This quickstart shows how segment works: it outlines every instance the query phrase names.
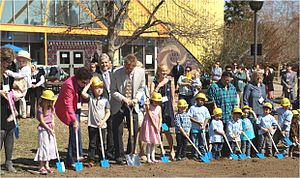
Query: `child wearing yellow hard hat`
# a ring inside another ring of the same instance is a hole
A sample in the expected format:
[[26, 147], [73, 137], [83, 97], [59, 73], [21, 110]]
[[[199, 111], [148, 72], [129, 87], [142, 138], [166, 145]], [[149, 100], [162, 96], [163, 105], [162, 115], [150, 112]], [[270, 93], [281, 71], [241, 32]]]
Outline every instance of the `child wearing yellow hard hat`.
[[292, 140], [293, 144], [290, 148], [290, 152], [289, 152], [291, 157], [293, 157], [294, 148], [297, 147], [299, 148], [300, 144], [299, 139], [300, 141], [300, 135], [299, 137], [300, 129], [300, 116], [298, 111], [296, 110], [292, 110], [293, 116], [293, 118], [291, 124], [290, 139]]
[[291, 105], [291, 103], [289, 99], [287, 98], [283, 98], [281, 101], [281, 107], [277, 108], [275, 111], [276, 114], [278, 114], [278, 127], [273, 137], [274, 141], [276, 145], [278, 144], [281, 139], [283, 143], [282, 155], [283, 154], [284, 156], [288, 156], [289, 146], [283, 138], [285, 137], [289, 137], [291, 127], [291, 123], [293, 116], [293, 114], [291, 110], [289, 110]]
[[256, 122], [257, 118], [256, 114], [252, 109], [252, 108], [247, 105], [245, 105], [242, 109], [243, 113], [241, 119], [242, 117], [242, 133], [240, 137], [241, 139], [241, 147], [242, 153], [246, 154], [247, 158], [250, 158], [251, 156], [251, 146], [249, 140], [248, 142], [248, 138], [251, 142], [254, 137], [255, 139], [254, 125], [256, 125]]
[[215, 108], [213, 111], [213, 118], [210, 125], [209, 126], [209, 133], [210, 143], [211, 143], [213, 148], [212, 150], [214, 157], [216, 160], [220, 160], [221, 155], [221, 151], [223, 147], [224, 139], [223, 137], [225, 136], [224, 127], [222, 120], [222, 109], [220, 108]]
[[162, 95], [159, 93], [154, 92], [151, 97], [150, 100], [150, 104], [145, 102], [145, 106], [146, 112], [141, 128], [140, 133], [140, 140], [146, 143], [147, 144], [146, 148], [147, 156], [147, 161], [149, 164], [156, 163], [159, 161], [155, 159], [155, 146], [159, 144], [160, 144], [160, 130], [162, 119], [162, 112], [160, 104], [161, 104], [162, 100]]
[[[198, 148], [202, 155], [206, 154], [208, 150], [205, 149], [205, 130], [208, 122], [211, 118], [209, 111], [204, 105], [204, 102], [208, 100], [205, 95], [204, 93], [200, 93], [196, 95], [196, 104], [190, 107], [189, 111], [188, 112], [191, 117], [192, 124], [191, 135], [191, 139], [194, 144], [195, 142], [195, 146], [198, 147]], [[194, 150], [193, 148], [192, 153], [196, 159], [199, 159], [200, 157], [195, 149]]]
[[264, 147], [266, 156], [272, 156], [272, 141], [270, 137], [269, 133], [272, 134], [274, 130], [274, 127], [276, 127], [277, 123], [274, 117], [270, 114], [272, 110], [272, 104], [268, 102], [263, 104], [263, 110], [264, 114], [263, 115], [258, 117], [257, 123], [256, 123], [259, 129], [258, 132], [258, 151], [261, 153], [263, 149]]
[[190, 130], [192, 125], [191, 122], [191, 117], [186, 111], [188, 107], [187, 101], [183, 99], [179, 99], [177, 107], [178, 107], [178, 111], [175, 116], [174, 120], [175, 124], [176, 137], [177, 145], [176, 153], [175, 157], [176, 161], [180, 161], [181, 160], [186, 159], [186, 152], [187, 142], [188, 142], [186, 137], [189, 137]]
[[[100, 146], [101, 142], [98, 142], [100, 135], [99, 129], [101, 129], [103, 144], [105, 148], [105, 144], [107, 129], [107, 125], [106, 121], [109, 119], [110, 115], [110, 105], [108, 99], [103, 96], [104, 81], [103, 83], [98, 76], [94, 76], [90, 81], [84, 88], [81, 95], [83, 98], [88, 100], [88, 131], [89, 139], [88, 158], [89, 162], [88, 166], [91, 167], [95, 166], [96, 162], [97, 162], [96, 159], [95, 155], [98, 148], [102, 147]], [[88, 95], [88, 91], [90, 87], [92, 92], [93, 93], [89, 94]], [[100, 155], [99, 153], [99, 159], [101, 160], [103, 159], [101, 154]]]
[[49, 90], [44, 90], [42, 93], [41, 98], [38, 109], [37, 110], [37, 118], [39, 122], [38, 130], [39, 140], [39, 147], [36, 154], [34, 161], [39, 161], [40, 170], [39, 168], [40, 175], [41, 174], [45, 175], [49, 173], [53, 173], [53, 169], [49, 167], [49, 161], [57, 158], [56, 155], [55, 149], [54, 126], [54, 102], [56, 99], [55, 95], [54, 95], [53, 91]]
[[240, 141], [240, 135], [242, 132], [242, 124], [241, 117], [243, 113], [241, 109], [239, 108], [234, 108], [232, 112], [232, 119], [229, 120], [227, 124], [227, 128], [226, 133], [227, 131], [227, 137], [229, 141], [231, 147], [234, 153], [235, 151], [236, 153], [237, 146], [237, 142]]

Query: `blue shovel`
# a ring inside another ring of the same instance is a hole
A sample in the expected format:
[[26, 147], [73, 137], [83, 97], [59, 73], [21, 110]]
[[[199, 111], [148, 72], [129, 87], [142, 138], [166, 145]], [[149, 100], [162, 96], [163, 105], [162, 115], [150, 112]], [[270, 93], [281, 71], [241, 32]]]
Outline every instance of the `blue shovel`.
[[284, 158], [283, 154], [279, 153], [278, 149], [273, 139], [271, 134], [270, 133], [269, 131], [268, 134], [276, 151], [276, 156], [279, 160], [280, 159]]
[[229, 148], [231, 153], [230, 156], [231, 156], [233, 160], [238, 160], [239, 157], [234, 153], [229, 143], [226, 135], [224, 133], [224, 137]]
[[208, 148], [208, 146], [205, 134], [205, 130], [203, 129], [201, 134], [203, 139], [204, 139], [205, 146], [207, 151], [207, 156], [210, 160], [211, 159], [213, 158], [212, 153]]
[[19, 129], [18, 124], [16, 120], [15, 112], [13, 108], [13, 103], [12, 105], [13, 100], [11, 98], [9, 94], [7, 94], [8, 101], [9, 105], [11, 111], [15, 126], [15, 129], [14, 130], [16, 139], [20, 138], [19, 137]]
[[56, 161], [56, 167], [57, 165], [58, 172], [62, 173], [65, 172], [65, 167], [64, 162], [62, 162], [61, 163], [60, 158], [57, 146], [56, 137], [54, 134], [54, 141], [56, 152], [57, 157], [58, 161], [57, 163]]
[[160, 133], [158, 133], [159, 139], [161, 140], [159, 140], [162, 153], [161, 161], [164, 163], [168, 163], [169, 161], [169, 157], [165, 155], [165, 150], [164, 150], [162, 142]]
[[168, 127], [166, 123], [164, 123], [161, 125], [162, 131], [168, 131], [169, 128]]
[[259, 153], [259, 152], [252, 142], [247, 135], [243, 132], [242, 133], [246, 138], [249, 142], [255, 151], [258, 158], [262, 159], [266, 158], [265, 157], [263, 153]]
[[103, 140], [101, 128], [99, 128], [99, 132], [101, 145], [102, 158], [103, 158], [100, 162], [101, 167], [107, 168], [110, 167], [109, 163], [107, 159], [105, 159], [105, 155], [104, 150]]
[[210, 163], [210, 161], [207, 155], [202, 155], [200, 151], [199, 150], [195, 145], [186, 134], [185, 136], [188, 140], [190, 143], [194, 148], [200, 156], [200, 158], [203, 162], [208, 163]]
[[237, 146], [240, 153], [240, 154], [237, 155], [241, 158], [239, 159], [243, 159], [242, 160], [246, 159], [247, 156], [243, 153], [242, 152], [239, 144], [237, 140], [236, 141], [236, 137], [234, 140]]
[[290, 138], [282, 134], [282, 130], [279, 124], [277, 122], [277, 125], [279, 129], [279, 130], [283, 137], [285, 142], [289, 145], [287, 146], [291, 146], [293, 144], [291, 140], [289, 139]]
[[76, 141], [76, 150], [77, 162], [75, 162], [75, 170], [78, 172], [82, 170], [83, 170], [83, 164], [84, 163], [80, 162], [79, 157], [79, 149], [78, 136], [78, 132], [77, 131], [78, 127], [75, 131]]

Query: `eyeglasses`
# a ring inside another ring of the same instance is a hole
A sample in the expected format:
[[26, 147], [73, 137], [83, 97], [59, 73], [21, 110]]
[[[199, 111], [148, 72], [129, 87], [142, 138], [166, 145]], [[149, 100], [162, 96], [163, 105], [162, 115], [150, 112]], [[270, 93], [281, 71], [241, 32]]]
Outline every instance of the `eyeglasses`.
[[90, 82], [88, 81], [87, 81], [81, 80], [81, 83], [84, 85], [86, 85]]

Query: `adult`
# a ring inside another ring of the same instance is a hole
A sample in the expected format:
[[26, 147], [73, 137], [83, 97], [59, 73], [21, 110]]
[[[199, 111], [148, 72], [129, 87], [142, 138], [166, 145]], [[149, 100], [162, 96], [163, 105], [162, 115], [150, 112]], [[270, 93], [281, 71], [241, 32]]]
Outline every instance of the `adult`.
[[263, 73], [258, 71], [254, 71], [252, 74], [251, 80], [245, 87], [244, 91], [243, 104], [252, 107], [253, 111], [259, 116], [263, 115], [263, 103], [266, 101], [267, 97], [266, 93], [265, 86], [263, 83]]
[[218, 81], [221, 79], [222, 72], [222, 68], [220, 67], [220, 63], [218, 60], [213, 66], [211, 70], [211, 74], [212, 80], [213, 81], [217, 82]]
[[269, 99], [274, 99], [274, 87], [273, 82], [274, 78], [274, 74], [270, 67], [267, 65], [265, 68], [263, 76], [263, 83], [265, 84], [267, 97]]
[[233, 75], [229, 72], [226, 71], [222, 73], [221, 79], [217, 82], [213, 83], [208, 89], [208, 98], [209, 100], [214, 102], [214, 108], [218, 108], [217, 107], [222, 109], [222, 120], [225, 125], [231, 118], [232, 111], [235, 106], [237, 106], [237, 94], [236, 89], [233, 84], [229, 83], [231, 82]]
[[36, 114], [36, 102], [37, 104], [39, 103], [39, 99], [41, 95], [44, 88], [45, 79], [43, 71], [37, 69], [37, 66], [34, 64], [32, 64], [31, 69], [31, 77], [32, 87], [28, 89], [28, 93], [30, 105], [30, 116], [28, 117], [34, 118], [36, 117], [35, 112]]
[[287, 63], [287, 68], [286, 72], [282, 75], [281, 80], [282, 85], [283, 83], [283, 88], [284, 96], [292, 101], [294, 100], [294, 88], [296, 84], [297, 80], [297, 73], [292, 70], [292, 66], [288, 64]]
[[12, 158], [14, 142], [14, 130], [15, 126], [14, 121], [15, 120], [9, 119], [12, 113], [9, 104], [7, 95], [10, 90], [11, 92], [12, 85], [9, 81], [11, 78], [6, 75], [5, 72], [14, 59], [14, 55], [12, 49], [8, 48], [1, 48], [1, 73], [0, 78], [1, 86], [0, 84], [1, 108], [1, 133], [0, 131], [1, 150], [3, 146], [4, 143], [5, 155], [5, 168], [10, 172], [17, 172], [15, 168], [13, 167]]
[[238, 99], [237, 102], [238, 100], [238, 106], [242, 107], [242, 103], [243, 97], [244, 88], [247, 82], [247, 75], [245, 70], [244, 69], [243, 65], [239, 65], [234, 76], [234, 86], [236, 87]]
[[[133, 116], [134, 130], [134, 146], [136, 143], [136, 135], [138, 127], [138, 116], [137, 114], [139, 110], [138, 105], [138, 98], [144, 93], [145, 81], [145, 74], [144, 70], [139, 70], [142, 68], [136, 68], [137, 58], [132, 54], [130, 54], [125, 57], [124, 62], [124, 66], [116, 69], [112, 76], [111, 83], [111, 108], [113, 127], [113, 133], [115, 152], [115, 159], [117, 164], [125, 164], [124, 159], [123, 134], [123, 121], [125, 116], [127, 118], [128, 128], [131, 129], [130, 125], [129, 116], [132, 111]], [[129, 136], [127, 148], [127, 153], [129, 153], [134, 149], [131, 146], [131, 137]]]
[[192, 106], [193, 96], [194, 95], [193, 86], [192, 74], [191, 72], [192, 70], [190, 66], [187, 66], [185, 69], [185, 75], [181, 75], [178, 80], [179, 92], [179, 99], [185, 99], [190, 107]]
[[[163, 118], [162, 122], [167, 124], [168, 128], [174, 127], [174, 116], [175, 96], [175, 87], [173, 82], [167, 78], [168, 72], [168, 68], [166, 65], [162, 64], [158, 66], [155, 78], [154, 79], [150, 86], [150, 93], [152, 94], [155, 92], [159, 93], [162, 95], [163, 99], [161, 106], [162, 110], [162, 118]], [[170, 154], [173, 160], [175, 157], [175, 153], [173, 143], [173, 139], [171, 135], [170, 128], [169, 130], [164, 132], [167, 138], [168, 143], [170, 147]]]
[[180, 76], [184, 74], [184, 67], [178, 63], [180, 62], [178, 58], [176, 61], [176, 65], [174, 66], [173, 67], [171, 72], [173, 77], [174, 77], [175, 87], [177, 87], [177, 83]]
[[76, 133], [78, 137], [79, 152], [79, 156], [82, 156], [82, 145], [80, 125], [81, 103], [81, 92], [84, 87], [91, 81], [92, 75], [88, 68], [82, 67], [76, 71], [74, 76], [69, 77], [63, 84], [59, 93], [58, 98], [55, 104], [55, 112], [59, 119], [69, 126], [69, 137], [68, 150], [66, 164], [67, 166], [74, 167], [74, 162], [76, 159]]
[[[99, 69], [95, 75], [96, 75], [103, 81], [104, 81], [105, 86], [103, 90], [103, 96], [109, 100], [110, 100], [111, 97], [110, 92], [111, 79], [112, 75], [110, 68], [110, 60], [109, 56], [105, 53], [104, 53], [100, 55], [98, 63], [99, 67]], [[108, 158], [109, 159], [114, 159], [114, 150], [113, 135], [112, 122], [112, 118], [110, 115], [110, 117], [107, 121], [107, 142], [106, 155]]]

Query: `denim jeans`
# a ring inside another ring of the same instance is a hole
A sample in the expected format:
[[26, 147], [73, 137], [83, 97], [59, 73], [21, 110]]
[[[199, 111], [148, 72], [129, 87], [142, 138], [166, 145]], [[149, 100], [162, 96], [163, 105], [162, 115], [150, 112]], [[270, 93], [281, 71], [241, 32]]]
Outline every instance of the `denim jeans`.
[[187, 139], [180, 133], [176, 133], [176, 140], [177, 144], [176, 151], [176, 158], [180, 158], [178, 157], [182, 158], [186, 156], [186, 155]]
[[[90, 161], [96, 161], [95, 158], [96, 152], [98, 152], [99, 158], [101, 160], [103, 159], [102, 154], [101, 142], [100, 137], [99, 128], [90, 127], [90, 125], [88, 128], [89, 142], [88, 157]], [[101, 128], [103, 143], [104, 151], [105, 153], [106, 141], [106, 128], [102, 129]]]
[[251, 154], [251, 146], [249, 141], [247, 140], [242, 140], [241, 143], [241, 147], [242, 153], [246, 154], [246, 155], [248, 158]]
[[[199, 150], [202, 155], [205, 155], [206, 153], [204, 138], [201, 136], [204, 135], [200, 133], [203, 131], [199, 131], [199, 133], [191, 133], [191, 139], [192, 141]], [[192, 149], [192, 154], [197, 158], [199, 158], [200, 155], [197, 153], [195, 149]], [[205, 136], [205, 133], [204, 134]]]
[[12, 166], [12, 157], [14, 141], [14, 129], [9, 129], [11, 130], [1, 130], [1, 141], [0, 139], [1, 145], [1, 150], [4, 142], [5, 156], [5, 165], [8, 166]]
[[258, 145], [259, 143], [258, 150], [261, 154], [264, 149], [265, 151], [264, 153], [268, 156], [272, 155], [272, 142], [270, 137], [268, 133], [264, 133], [264, 134], [258, 136]]
[[236, 154], [237, 150], [236, 152], [237, 148], [237, 143], [233, 141], [230, 141], [229, 143], [232, 150], [232, 152]]
[[212, 151], [215, 158], [220, 158], [221, 154], [221, 151], [223, 147], [223, 143], [218, 143], [220, 142], [216, 143], [212, 143]]
[[[67, 156], [66, 165], [70, 165], [77, 161], [72, 158], [77, 156], [76, 144], [76, 140], [75, 131], [73, 125], [73, 121], [69, 126], [69, 136], [68, 151]], [[78, 128], [77, 130], [78, 136], [79, 154], [79, 156], [82, 156], [82, 141], [81, 137], [80, 120], [80, 114], [76, 114], [75, 113], [78, 124]]]
[[[284, 139], [284, 138], [281, 133], [279, 129], [278, 128], [274, 134], [273, 138], [276, 145], [277, 146], [280, 140], [282, 141], [283, 145], [281, 152], [284, 156], [287, 156], [289, 152], [289, 146]], [[286, 136], [289, 138], [289, 134], [287, 131], [285, 135]], [[277, 152], [276, 151], [273, 145], [273, 153]]]

